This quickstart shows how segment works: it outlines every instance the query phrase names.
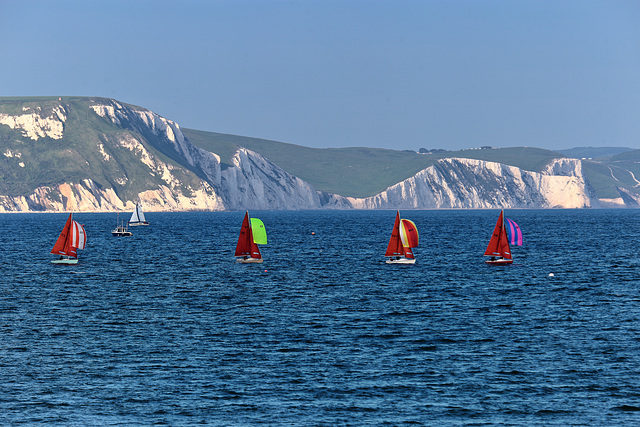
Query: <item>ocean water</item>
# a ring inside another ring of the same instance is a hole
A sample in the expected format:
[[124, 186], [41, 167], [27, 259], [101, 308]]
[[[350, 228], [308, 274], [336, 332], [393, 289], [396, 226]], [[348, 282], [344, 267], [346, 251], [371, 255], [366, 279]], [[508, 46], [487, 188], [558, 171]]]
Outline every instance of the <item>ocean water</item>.
[[0, 214], [4, 245], [0, 293], [0, 425], [37, 424], [68, 425], [483, 425], [607, 425], [640, 424], [640, 210], [506, 210], [505, 215], [521, 225], [525, 245], [514, 248], [514, 266], [486, 266], [482, 255], [500, 211], [474, 211], [402, 211], [402, 217], [415, 221], [421, 236], [414, 266], [386, 265], [384, 255], [396, 211], [250, 212], [265, 222], [270, 242], [262, 248], [264, 264], [242, 265], [234, 263], [233, 252], [244, 212], [204, 213], [147, 213], [151, 226], [132, 228], [132, 238], [114, 238], [109, 231], [116, 226], [116, 215], [75, 213], [74, 218], [85, 225], [89, 240], [77, 266], [52, 265], [50, 251], [68, 214]]

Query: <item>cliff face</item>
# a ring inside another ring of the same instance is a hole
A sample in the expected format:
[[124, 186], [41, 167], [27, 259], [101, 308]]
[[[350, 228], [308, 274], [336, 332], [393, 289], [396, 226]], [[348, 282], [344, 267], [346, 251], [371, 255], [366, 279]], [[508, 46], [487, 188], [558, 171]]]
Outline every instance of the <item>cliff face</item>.
[[345, 198], [324, 193], [314, 190], [309, 184], [277, 167], [256, 153], [241, 147], [232, 158], [233, 167], [225, 169], [221, 174], [221, 180], [220, 193], [229, 209], [271, 209], [286, 210], [332, 208], [350, 208], [351, 206]]
[[[254, 152], [241, 148], [234, 154], [232, 167], [222, 170], [219, 156], [192, 145], [180, 129], [179, 125], [148, 110], [133, 107], [110, 100], [103, 100], [90, 106], [90, 111], [124, 131], [100, 134], [91, 148], [104, 167], [112, 165], [115, 172], [107, 177], [114, 187], [103, 186], [90, 178], [37, 187], [30, 195], [0, 196], [0, 211], [107, 211], [132, 209], [138, 198], [149, 211], [192, 210], [284, 209], [350, 208], [345, 198], [316, 191], [307, 183], [288, 173]], [[33, 139], [44, 137], [63, 139], [65, 115], [57, 113], [43, 117], [40, 110], [16, 117], [4, 114], [0, 118]], [[133, 200], [122, 196], [130, 187], [139, 186], [141, 180], [145, 180], [146, 188], [136, 192]], [[6, 150], [5, 158], [21, 158], [23, 153]], [[65, 107], [61, 105], [53, 111], [65, 111]], [[45, 129], [55, 129], [47, 134]]]
[[[240, 147], [222, 168], [220, 156], [193, 145], [176, 123], [145, 109], [102, 98], [85, 98], [76, 102], [49, 99], [45, 102], [27, 102], [0, 109], [0, 204], [0, 211], [111, 211], [132, 209], [139, 199], [147, 211], [274, 209], [286, 210], [335, 208], [352, 209], [523, 208], [585, 208], [602, 206], [585, 175], [580, 160], [565, 158], [553, 160], [539, 173], [489, 161], [454, 158], [439, 159], [431, 166], [371, 197], [353, 198], [317, 191], [308, 183], [282, 169], [254, 151]], [[618, 187], [619, 199], [614, 206], [639, 207], [640, 197], [627, 189]], [[612, 202], [603, 200], [602, 207], [612, 206]]]
[[67, 119], [67, 111], [63, 105], [58, 105], [52, 108], [44, 109], [38, 106], [28, 106], [26, 105], [22, 107], [22, 112], [14, 115], [0, 113], [0, 124], [6, 125], [13, 129], [19, 130], [27, 137], [32, 140], [38, 140], [39, 138], [48, 137], [54, 139], [61, 139], [63, 135], [64, 124]]
[[434, 165], [372, 197], [360, 199], [349, 199], [354, 207], [364, 209], [393, 209], [397, 208], [412, 209], [461, 208], [582, 208], [599, 206], [595, 195], [583, 177], [579, 159], [559, 159], [548, 165], [545, 173], [539, 173], [524, 171], [518, 168], [497, 163], [468, 159], [441, 159]]

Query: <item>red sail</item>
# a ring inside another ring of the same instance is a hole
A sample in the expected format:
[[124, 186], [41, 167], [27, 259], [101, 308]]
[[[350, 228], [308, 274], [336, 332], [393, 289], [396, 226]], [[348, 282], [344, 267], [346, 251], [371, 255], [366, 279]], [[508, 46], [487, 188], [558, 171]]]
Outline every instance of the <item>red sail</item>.
[[249, 231], [250, 235], [250, 239], [251, 257], [255, 259], [259, 259], [262, 258], [259, 249], [258, 245], [254, 242], [253, 235], [252, 231], [250, 226]]
[[72, 213], [70, 213], [69, 217], [50, 253], [58, 255], [63, 255], [77, 258], [77, 249], [84, 249], [86, 242], [86, 233], [83, 226], [76, 221], [72, 221]]
[[73, 222], [72, 218], [72, 214], [71, 212], [51, 252], [52, 253], [58, 255], [67, 255], [75, 257], [78, 255], [70, 243], [72, 239], [71, 238], [71, 227]]
[[493, 233], [484, 255], [500, 257], [507, 259], [512, 259], [508, 238], [504, 223], [503, 212], [502, 210], [499, 217], [493, 232]]
[[400, 237], [403, 245], [407, 247], [414, 248], [418, 246], [419, 238], [416, 226], [411, 220], [401, 219], [400, 224]]
[[238, 241], [235, 252], [235, 256], [239, 256], [250, 257], [259, 259], [261, 256], [259, 249], [256, 243], [254, 243], [248, 214], [247, 210], [241, 228]]
[[235, 256], [250, 256], [251, 252], [251, 243], [252, 238], [250, 230], [249, 219], [248, 212], [246, 212], [241, 228], [235, 252]]
[[405, 249], [408, 249], [410, 253], [410, 248], [404, 248], [401, 241], [400, 236], [400, 220], [399, 211], [397, 211], [394, 225], [390, 239], [384, 256], [401, 256], [405, 255]]
[[415, 258], [410, 247], [403, 247], [404, 257], [408, 259], [415, 259]]

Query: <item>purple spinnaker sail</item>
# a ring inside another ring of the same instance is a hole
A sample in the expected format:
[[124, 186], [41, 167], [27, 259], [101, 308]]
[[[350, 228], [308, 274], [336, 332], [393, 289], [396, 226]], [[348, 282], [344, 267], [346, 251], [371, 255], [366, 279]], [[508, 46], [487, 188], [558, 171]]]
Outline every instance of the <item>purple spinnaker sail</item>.
[[510, 244], [515, 245], [521, 246], [523, 241], [522, 233], [518, 225], [512, 220], [506, 219], [507, 224], [509, 231], [510, 240]]

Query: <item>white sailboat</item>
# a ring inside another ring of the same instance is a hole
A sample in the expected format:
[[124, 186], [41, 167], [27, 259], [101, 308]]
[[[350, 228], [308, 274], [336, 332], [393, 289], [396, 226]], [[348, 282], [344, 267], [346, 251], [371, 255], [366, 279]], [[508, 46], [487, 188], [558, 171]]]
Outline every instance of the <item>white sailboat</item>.
[[134, 211], [129, 221], [128, 222], [129, 226], [149, 225], [149, 224], [146, 220], [143, 212], [141, 208], [140, 203], [137, 203]]

